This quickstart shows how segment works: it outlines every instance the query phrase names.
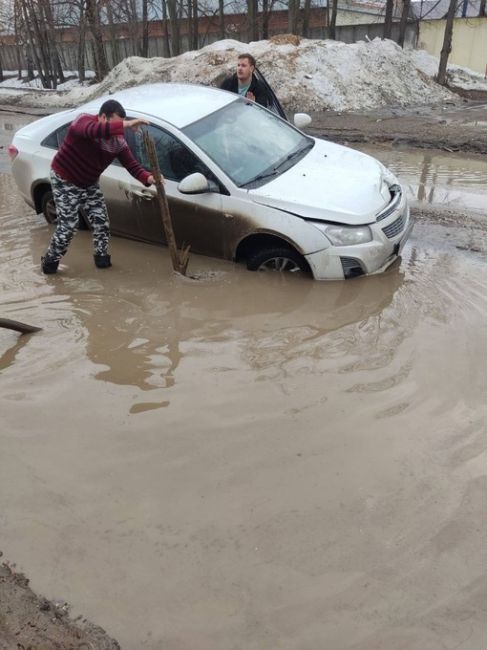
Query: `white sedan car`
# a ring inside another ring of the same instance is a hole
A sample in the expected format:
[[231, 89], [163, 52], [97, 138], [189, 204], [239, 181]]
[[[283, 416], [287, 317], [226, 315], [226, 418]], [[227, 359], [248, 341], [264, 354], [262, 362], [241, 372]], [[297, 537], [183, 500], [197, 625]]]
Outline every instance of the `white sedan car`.
[[[148, 131], [155, 143], [178, 245], [190, 244], [192, 252], [245, 263], [250, 270], [310, 271], [316, 280], [340, 279], [382, 272], [395, 261], [412, 228], [406, 196], [396, 178], [377, 160], [352, 149], [309, 136], [268, 110], [235, 94], [213, 88], [192, 85], [156, 83], [123, 90], [109, 96], [122, 103], [129, 117], [141, 117], [149, 121]], [[100, 106], [109, 97], [103, 97], [77, 108], [53, 114], [25, 126], [16, 133], [9, 149], [14, 179], [25, 201], [50, 222], [55, 220], [49, 176], [50, 163], [72, 120], [81, 113], [97, 114]], [[145, 188], [116, 161], [102, 175], [100, 183], [107, 202], [112, 232], [118, 235], [157, 244], [165, 242], [155, 187]], [[126, 137], [131, 150], [142, 165], [149, 168], [142, 135], [127, 131]], [[89, 225], [89, 220], [81, 212], [79, 225]]]

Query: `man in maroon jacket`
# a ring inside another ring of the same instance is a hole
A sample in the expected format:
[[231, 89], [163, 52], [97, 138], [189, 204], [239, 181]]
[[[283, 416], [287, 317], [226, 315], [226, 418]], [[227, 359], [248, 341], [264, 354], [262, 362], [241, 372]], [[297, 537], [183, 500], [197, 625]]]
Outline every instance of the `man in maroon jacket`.
[[139, 125], [149, 123], [142, 119], [126, 119], [126, 113], [121, 104], [114, 100], [108, 100], [101, 107], [97, 116], [86, 114], [79, 115], [70, 126], [63, 142], [52, 162], [50, 175], [57, 216], [57, 225], [46, 253], [42, 258], [42, 271], [46, 274], [56, 273], [60, 259], [66, 252], [78, 225], [80, 207], [83, 207], [93, 229], [94, 253], [95, 265], [99, 268], [107, 268], [111, 266], [111, 259], [108, 252], [109, 232], [109, 221], [105, 201], [99, 186], [99, 176], [117, 158], [130, 174], [146, 186], [154, 183], [154, 177], [138, 163], [132, 154], [124, 137], [124, 128], [137, 129]]

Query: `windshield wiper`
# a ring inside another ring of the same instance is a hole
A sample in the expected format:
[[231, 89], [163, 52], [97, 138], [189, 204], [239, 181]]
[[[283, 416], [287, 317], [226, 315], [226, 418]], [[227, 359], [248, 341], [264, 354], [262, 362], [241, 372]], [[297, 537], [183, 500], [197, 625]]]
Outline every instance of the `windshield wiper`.
[[286, 163], [291, 160], [299, 156], [303, 156], [314, 146], [314, 142], [308, 142], [305, 146], [298, 149], [294, 151], [289, 154], [277, 165], [275, 169], [279, 169], [281, 167]]
[[305, 146], [295, 150], [289, 154], [283, 159], [274, 167], [270, 170], [262, 173], [258, 175], [252, 179], [240, 186], [245, 187], [254, 183], [280, 174], [282, 166], [289, 162], [291, 160], [299, 156], [303, 156], [314, 146], [314, 142], [308, 142]]
[[263, 173], [259, 174], [255, 177], [243, 184], [241, 187], [245, 187], [255, 182], [269, 178], [274, 176], [280, 174], [280, 173], [277, 168], [273, 168], [273, 169]]

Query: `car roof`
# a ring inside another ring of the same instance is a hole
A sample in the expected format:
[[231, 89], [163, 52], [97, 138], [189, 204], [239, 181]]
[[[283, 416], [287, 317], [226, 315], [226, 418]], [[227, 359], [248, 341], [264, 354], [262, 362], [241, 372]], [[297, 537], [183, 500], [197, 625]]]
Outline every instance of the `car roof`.
[[182, 128], [227, 105], [238, 99], [236, 94], [210, 87], [191, 84], [171, 83], [160, 83], [141, 85], [118, 91], [106, 96], [100, 97], [79, 107], [84, 112], [97, 114], [103, 102], [109, 99], [114, 99], [120, 102], [128, 114], [134, 111], [141, 112], [166, 121], [177, 127]]

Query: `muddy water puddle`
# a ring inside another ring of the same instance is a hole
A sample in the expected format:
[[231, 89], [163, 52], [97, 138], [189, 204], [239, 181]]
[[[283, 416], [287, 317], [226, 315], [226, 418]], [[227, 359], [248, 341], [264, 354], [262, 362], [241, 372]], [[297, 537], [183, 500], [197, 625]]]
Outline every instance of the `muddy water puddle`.
[[483, 586], [487, 578], [487, 456], [485, 387], [487, 383], [487, 280], [485, 255], [457, 248], [454, 229], [446, 240], [439, 226], [418, 225], [400, 263], [383, 275], [346, 282], [318, 283], [304, 278], [252, 273], [229, 263], [193, 255], [189, 270], [196, 280], [172, 276], [168, 250], [113, 238], [113, 269], [97, 270], [92, 263], [90, 234], [78, 232], [57, 276], [42, 276], [38, 264], [51, 229], [19, 199], [7, 174], [0, 174], [0, 315], [42, 326], [42, 332], [24, 337], [0, 329], [0, 548], [31, 578], [33, 588], [51, 598], [68, 599], [75, 615], [82, 614], [106, 628], [128, 650], [301, 648], [443, 647], [446, 643], [478, 650], [487, 638]]
[[393, 146], [365, 145], [360, 144], [356, 148], [377, 158], [397, 176], [405, 188], [412, 202], [419, 205], [437, 205], [460, 210], [470, 210], [487, 216], [487, 160], [485, 156], [460, 154], [442, 151], [411, 149]]

